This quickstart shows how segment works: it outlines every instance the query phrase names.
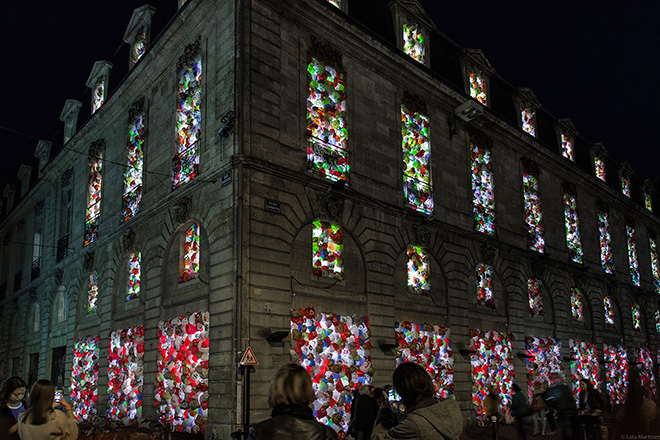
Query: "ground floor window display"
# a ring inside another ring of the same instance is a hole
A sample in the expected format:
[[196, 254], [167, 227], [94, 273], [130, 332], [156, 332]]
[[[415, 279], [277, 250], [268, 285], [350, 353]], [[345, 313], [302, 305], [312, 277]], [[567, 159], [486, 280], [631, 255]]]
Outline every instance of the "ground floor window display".
[[595, 345], [587, 342], [582, 342], [570, 339], [569, 342], [569, 350], [572, 356], [571, 367], [571, 378], [573, 393], [576, 403], [579, 403], [579, 393], [580, 389], [579, 384], [580, 379], [588, 379], [596, 389], [600, 389], [600, 377], [599, 370], [598, 351]]
[[645, 388], [647, 397], [655, 401], [656, 393], [656, 383], [655, 381], [652, 355], [650, 350], [642, 348], [635, 348], [634, 350], [636, 362], [638, 366], [641, 385]]
[[73, 410], [78, 420], [90, 420], [96, 415], [97, 409], [98, 390], [97, 388], [99, 373], [100, 336], [93, 336], [79, 339], [76, 342], [73, 349], [72, 371], [71, 378], [71, 397]]
[[110, 334], [108, 357], [108, 394], [107, 415], [109, 419], [121, 422], [125, 426], [142, 420], [143, 401], [142, 396], [144, 369], [144, 326], [137, 326], [133, 328], [115, 331]]
[[605, 368], [605, 374], [606, 390], [612, 405], [624, 405], [628, 388], [628, 363], [626, 347], [604, 344], [603, 349], [603, 353]]
[[530, 400], [534, 390], [534, 385], [537, 381], [550, 386], [550, 373], [558, 373], [563, 377], [563, 367], [561, 359], [561, 340], [552, 338], [540, 338], [529, 336], [526, 339], [526, 352], [527, 358], [526, 363], [528, 392]]

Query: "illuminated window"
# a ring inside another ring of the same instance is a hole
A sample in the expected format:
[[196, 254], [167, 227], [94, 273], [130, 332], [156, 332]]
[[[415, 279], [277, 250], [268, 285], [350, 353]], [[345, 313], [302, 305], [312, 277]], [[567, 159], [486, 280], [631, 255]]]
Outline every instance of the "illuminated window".
[[626, 230], [628, 253], [629, 266], [631, 278], [632, 283], [636, 286], [641, 286], [640, 277], [639, 266], [636, 248], [635, 231], [635, 227], [633, 219], [627, 219]]
[[535, 382], [550, 382], [550, 374], [557, 371], [563, 378], [563, 369], [561, 351], [561, 342], [559, 339], [547, 338], [541, 338], [526, 336], [525, 353], [527, 356], [526, 363], [528, 390], [529, 396], [531, 400]]
[[312, 241], [312, 250], [313, 274], [318, 277], [334, 278], [338, 280], [343, 280], [343, 263], [342, 259], [343, 245], [343, 231], [341, 227], [330, 223], [317, 220], [313, 222]]
[[521, 118], [522, 130], [533, 136], [536, 136], [535, 125], [534, 118], [535, 120], [535, 113], [531, 107], [525, 106], [521, 106], [520, 110]]
[[632, 317], [633, 329], [637, 331], [642, 331], [641, 317], [640, 306], [637, 304], [633, 304], [632, 307]]
[[199, 53], [193, 60], [181, 67], [178, 86], [178, 96], [176, 114], [176, 155], [174, 156], [172, 176], [174, 189], [196, 177], [199, 167], [199, 139], [201, 128], [201, 109], [202, 93], [201, 89], [202, 73], [202, 65], [201, 56]]
[[494, 305], [493, 284], [492, 279], [493, 271], [491, 266], [479, 263], [476, 268], [477, 282], [477, 303], [479, 304], [488, 306], [494, 308], [495, 304]]
[[577, 203], [575, 195], [569, 192], [565, 192], [563, 197], [564, 205], [564, 211], [566, 234], [566, 242], [570, 259], [577, 263], [582, 263], [583, 252], [579, 229], [579, 220], [577, 212]]
[[614, 307], [612, 299], [609, 297], [605, 297], [603, 301], [604, 305], [604, 309], [605, 321], [607, 327], [615, 327], [614, 314]]
[[575, 161], [574, 154], [574, 150], [573, 141], [572, 137], [565, 134], [561, 134], [561, 143], [562, 155], [572, 161]]
[[582, 294], [578, 288], [571, 288], [571, 311], [573, 319], [581, 322], [584, 321], [583, 305], [582, 300]]
[[658, 252], [656, 239], [654, 234], [649, 233], [649, 245], [651, 266], [654, 286], [655, 292], [660, 294], [660, 263], [658, 259]]
[[134, 42], [132, 46], [131, 54], [131, 58], [132, 66], [134, 66], [144, 54], [146, 50], [147, 38], [146, 28], [142, 27], [137, 31]]
[[127, 291], [125, 300], [128, 301], [134, 299], [138, 297], [140, 293], [141, 267], [141, 252], [135, 252], [130, 255], [128, 262], [128, 274]]
[[631, 197], [630, 181], [629, 176], [625, 175], [626, 174], [621, 174], [620, 178], [621, 182], [621, 188], [622, 194], [623, 194], [628, 197]]
[[308, 138], [307, 157], [309, 168], [316, 174], [333, 182], [338, 181], [348, 182], [349, 172], [348, 135], [346, 117], [346, 102], [344, 74], [331, 66], [327, 65], [315, 58], [309, 58], [307, 69], [309, 75], [307, 107], [307, 134]]
[[608, 209], [604, 204], [598, 205], [598, 225], [599, 229], [600, 253], [601, 265], [604, 272], [610, 274], [614, 273], [614, 269], [615, 269], [611, 243], [611, 239], [609, 217]]
[[495, 210], [494, 185], [492, 169], [491, 154], [490, 150], [471, 143], [471, 168], [472, 180], [473, 202], [473, 211], [475, 222], [475, 228], [480, 232], [491, 234], [495, 233]]
[[341, 0], [329, 0], [327, 1], [336, 7], [339, 8], [341, 8]]
[[424, 248], [417, 246], [409, 245], [407, 249], [408, 260], [407, 265], [408, 282], [407, 282], [409, 291], [423, 295], [428, 295], [430, 288], [430, 281], [428, 256]]
[[594, 157], [594, 169], [596, 177], [603, 181], [606, 181], [605, 165], [603, 160], [597, 157]]
[[402, 142], [404, 167], [403, 180], [404, 195], [408, 204], [415, 210], [428, 214], [433, 213], [433, 196], [431, 188], [430, 165], [430, 146], [428, 133], [429, 127], [429, 122], [426, 116], [408, 110], [402, 105], [401, 110], [402, 132]]
[[132, 420], [141, 420], [143, 404], [142, 391], [144, 374], [143, 370], [144, 364], [144, 326], [137, 326], [131, 329], [114, 331], [110, 334], [108, 356], [108, 391], [107, 414], [109, 419], [121, 422], [124, 426], [128, 426]]
[[97, 310], [98, 294], [99, 290], [98, 283], [98, 276], [97, 272], [93, 272], [89, 277], [88, 282], [87, 307], [88, 314], [94, 314]]
[[96, 81], [92, 93], [92, 113], [96, 112], [101, 106], [104, 102], [105, 98], [105, 82], [103, 77], [99, 77]]
[[533, 278], [528, 278], [528, 288], [529, 310], [531, 316], [543, 315], [542, 283], [539, 279]]
[[635, 348], [635, 362], [638, 366], [639, 375], [642, 387], [644, 388], [644, 393], [648, 399], [654, 401], [656, 397], [656, 385], [654, 371], [654, 362], [651, 353], [651, 349]]
[[470, 85], [469, 90], [470, 96], [475, 99], [483, 105], [487, 105], [487, 87], [485, 78], [478, 73], [479, 72], [469, 72], [469, 81]]
[[91, 421], [97, 413], [96, 405], [98, 394], [97, 384], [98, 380], [99, 355], [100, 349], [99, 342], [101, 341], [99, 336], [78, 339], [75, 344], [73, 350], [73, 356], [71, 376], [71, 397], [72, 409], [78, 420], [86, 420]]
[[403, 49], [405, 53], [415, 60], [423, 64], [425, 55], [424, 37], [417, 26], [405, 24], [403, 26]]
[[649, 192], [645, 192], [644, 195], [645, 204], [645, 208], [651, 212], [653, 211], [652, 202], [652, 198], [650, 193]]
[[138, 213], [142, 194], [144, 133], [145, 129], [143, 110], [132, 118], [128, 128], [129, 134], [129, 139], [127, 145], [127, 167], [124, 173], [124, 189], [122, 211], [122, 222], [127, 221]]
[[660, 333], [660, 311], [656, 311], [654, 315], [655, 322], [655, 326], [656, 332]]
[[571, 362], [571, 371], [573, 395], [577, 404], [578, 402], [580, 389], [579, 380], [583, 378], [588, 380], [593, 385], [595, 389], [600, 389], [600, 374], [597, 348], [595, 344], [585, 342], [581, 342], [569, 339], [569, 351], [573, 359]]
[[612, 405], [621, 405], [625, 403], [628, 386], [628, 361], [626, 348], [621, 346], [612, 346], [604, 343], [603, 353], [604, 351], [604, 359], [606, 379], [606, 389]]
[[99, 153], [97, 157], [90, 157], [89, 162], [90, 175], [88, 185], [88, 192], [86, 216], [85, 239], [84, 244], [85, 246], [93, 242], [98, 236], [98, 229], [100, 216], [101, 200], [102, 166], [102, 153]]
[[186, 232], [185, 241], [183, 247], [183, 267], [181, 276], [179, 280], [180, 283], [196, 278], [199, 272], [200, 252], [200, 228], [199, 223], [194, 223]]
[[545, 248], [544, 231], [543, 227], [541, 223], [542, 217], [541, 205], [537, 178], [529, 173], [523, 172], [523, 185], [525, 226], [527, 231], [528, 237], [529, 248], [539, 253], [543, 253]]

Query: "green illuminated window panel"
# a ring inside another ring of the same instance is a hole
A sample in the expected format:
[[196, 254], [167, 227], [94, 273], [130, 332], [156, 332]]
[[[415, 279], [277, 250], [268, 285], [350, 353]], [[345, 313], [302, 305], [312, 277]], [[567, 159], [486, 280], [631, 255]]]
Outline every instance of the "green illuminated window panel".
[[628, 253], [629, 267], [632, 282], [636, 287], [641, 285], [640, 277], [639, 264], [637, 255], [635, 233], [635, 227], [632, 225], [626, 225], [626, 232]]
[[202, 74], [202, 66], [201, 55], [198, 55], [192, 63], [184, 67], [180, 73], [178, 85], [178, 97], [176, 113], [176, 152], [173, 162], [173, 189], [194, 179], [198, 173], [199, 163], [199, 152], [198, 143], [201, 131], [201, 112], [202, 92], [201, 88]]
[[495, 212], [494, 183], [490, 150], [471, 143], [471, 169], [473, 200], [473, 211], [476, 230], [487, 234], [493, 234], [495, 231]]
[[568, 192], [563, 195], [565, 224], [566, 232], [566, 242], [570, 259], [577, 263], [582, 263], [583, 253], [579, 229], [579, 220], [577, 212], [577, 204], [576, 197]]
[[487, 105], [487, 96], [486, 83], [484, 78], [476, 72], [469, 72], [470, 92], [470, 96], [475, 99], [483, 105]]
[[424, 37], [417, 27], [412, 25], [404, 24], [403, 27], [403, 44], [404, 52], [412, 58], [420, 63], [424, 64], [425, 50]]
[[541, 223], [542, 219], [542, 214], [540, 198], [538, 187], [538, 182], [535, 176], [525, 172], [523, 175], [523, 187], [524, 205], [525, 225], [528, 237], [528, 245], [530, 249], [543, 254], [545, 248], [544, 231], [543, 227]]
[[84, 244], [85, 246], [93, 242], [98, 236], [98, 228], [100, 216], [101, 200], [102, 168], [102, 154], [99, 154], [100, 157], [90, 158], [89, 163], [90, 175], [88, 185], [88, 194], [86, 216], [85, 239]]
[[313, 274], [318, 277], [333, 278], [339, 280], [343, 280], [343, 262], [342, 258], [343, 246], [343, 231], [341, 227], [328, 222], [318, 221], [313, 221], [312, 240], [312, 254]]
[[403, 179], [404, 196], [409, 206], [418, 211], [429, 215], [433, 212], [434, 204], [431, 184], [430, 163], [429, 121], [427, 117], [419, 113], [411, 111], [402, 106], [401, 111], [402, 134], [403, 164], [404, 168]]
[[428, 295], [430, 288], [430, 281], [428, 255], [423, 247], [417, 246], [409, 245], [407, 251], [408, 260], [407, 263], [407, 279], [408, 289], [413, 293], [424, 295]]

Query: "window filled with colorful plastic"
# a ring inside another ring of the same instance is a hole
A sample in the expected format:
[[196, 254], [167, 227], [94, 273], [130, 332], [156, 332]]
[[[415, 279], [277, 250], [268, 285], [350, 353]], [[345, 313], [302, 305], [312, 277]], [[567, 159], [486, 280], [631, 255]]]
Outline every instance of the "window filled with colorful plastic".
[[96, 415], [97, 411], [96, 407], [98, 395], [97, 389], [99, 368], [100, 336], [93, 336], [78, 339], [75, 344], [73, 350], [73, 356], [71, 376], [71, 402], [74, 413], [78, 420], [90, 420]]
[[609, 214], [607, 210], [603, 208], [598, 208], [598, 225], [599, 231], [600, 253], [601, 266], [604, 272], [610, 274], [614, 273], [615, 268], [611, 242], [610, 224], [609, 219]]
[[571, 288], [571, 313], [573, 319], [582, 322], [584, 319], [584, 315], [582, 299], [582, 294], [578, 288]]
[[188, 281], [197, 277], [199, 272], [200, 254], [200, 227], [199, 223], [194, 223], [186, 232], [185, 241], [183, 247], [183, 271], [178, 283], [180, 283]]
[[533, 136], [536, 136], [534, 121], [535, 113], [530, 107], [522, 106], [520, 110], [521, 114], [521, 122], [522, 130]]
[[513, 420], [510, 414], [509, 406], [511, 402], [512, 388], [515, 374], [513, 365], [512, 342], [512, 336], [494, 331], [482, 331], [475, 329], [469, 329], [470, 348], [473, 352], [471, 356], [471, 373], [473, 382], [472, 393], [472, 400], [476, 414], [477, 425], [483, 425], [486, 421], [485, 407], [483, 402], [488, 393], [488, 386], [492, 384], [498, 387], [502, 398], [501, 408], [507, 423], [511, 423]]
[[122, 211], [122, 222], [127, 221], [138, 213], [142, 194], [143, 164], [143, 152], [145, 127], [144, 120], [144, 114], [138, 114], [129, 124], [129, 139], [127, 145], [127, 167], [124, 173], [124, 187]]
[[483, 76], [480, 76], [478, 72], [470, 71], [469, 74], [470, 91], [470, 96], [475, 99], [483, 105], [487, 105], [487, 97], [486, 82]]
[[659, 310], [654, 313], [655, 326], [656, 332], [660, 333], [660, 310]]
[[102, 77], [99, 77], [96, 82], [94, 88], [92, 92], [92, 113], [96, 112], [101, 106], [104, 102], [105, 98], [105, 83]]
[[343, 231], [340, 226], [327, 222], [317, 220], [313, 222], [312, 237], [312, 265], [313, 275], [317, 277], [334, 278], [338, 280], [343, 280], [343, 262], [342, 258], [343, 246]]
[[403, 24], [403, 49], [405, 53], [415, 60], [423, 64], [424, 64], [425, 51], [424, 36], [419, 30], [417, 26], [407, 24]]
[[307, 157], [309, 168], [315, 173], [326, 179], [334, 182], [341, 181], [348, 183], [350, 169], [348, 147], [348, 134], [346, 118], [346, 99], [344, 74], [335, 67], [327, 65], [318, 59], [309, 57], [307, 69], [309, 76], [307, 106], [307, 134], [308, 138]]
[[651, 267], [655, 292], [656, 293], [660, 293], [660, 262], [658, 258], [658, 252], [656, 239], [652, 237], [649, 237], [649, 247]]
[[341, 8], [341, 0], [328, 0], [331, 4], [338, 8]]
[[561, 357], [561, 341], [558, 339], [527, 336], [525, 339], [525, 353], [527, 356], [526, 363], [528, 390], [530, 400], [533, 393], [535, 382], [541, 382], [550, 385], [550, 373], [558, 373], [563, 376], [563, 367]]
[[644, 195], [645, 207], [648, 211], [652, 212], [653, 211], [652, 204], [652, 197], [650, 193], [649, 192], [645, 192]]
[[622, 194], [623, 194], [628, 197], [631, 197], [630, 180], [628, 176], [626, 175], [621, 175], [621, 188]]
[[431, 214], [434, 208], [433, 195], [431, 186], [430, 163], [429, 122], [427, 117], [419, 113], [407, 110], [405, 106], [401, 106], [403, 162], [403, 182], [404, 196], [409, 206], [418, 211], [427, 214]]
[[637, 304], [633, 304], [631, 309], [632, 313], [632, 319], [633, 329], [636, 331], [642, 331], [641, 315], [640, 306]]
[[144, 326], [137, 326], [129, 329], [113, 331], [110, 335], [108, 357], [108, 392], [107, 415], [108, 419], [120, 422], [125, 426], [136, 423], [142, 420], [143, 399], [142, 395], [144, 375]]
[[98, 276], [97, 272], [93, 272], [88, 279], [87, 307], [88, 314], [94, 314], [97, 310], [98, 294], [99, 290], [98, 283]]
[[603, 160], [597, 157], [594, 157], [594, 171], [597, 178], [603, 181], [606, 181], [606, 178], [605, 165]]
[[635, 234], [635, 227], [627, 223], [626, 228], [626, 232], [628, 253], [629, 267], [631, 278], [632, 283], [636, 286], [640, 286], [641, 284], [639, 268], [639, 264], [637, 256]]
[[201, 109], [202, 93], [201, 89], [202, 73], [202, 67], [201, 54], [191, 64], [185, 66], [180, 74], [178, 86], [178, 97], [176, 113], [176, 155], [174, 156], [172, 176], [173, 180], [173, 189], [195, 178], [198, 172], [199, 164], [199, 140], [201, 128]]
[[128, 272], [127, 291], [125, 301], [129, 301], [138, 297], [140, 293], [141, 275], [141, 252], [134, 252], [129, 256], [128, 263]]
[[197, 312], [158, 323], [158, 354], [156, 388], [154, 394], [154, 404], [159, 414], [159, 419], [162, 424], [171, 426], [173, 431], [200, 434], [204, 434], [208, 413], [209, 333], [209, 312]]
[[146, 33], [146, 29], [143, 27], [137, 31], [134, 43], [133, 44], [131, 52], [131, 56], [132, 66], [134, 66], [144, 54], [146, 50], [146, 40], [147, 38]]
[[480, 232], [491, 234], [495, 232], [495, 212], [494, 183], [492, 169], [491, 154], [490, 150], [471, 143], [471, 168], [473, 199], [473, 210], [475, 222], [475, 228]]
[[628, 386], [628, 363], [627, 352], [625, 348], [621, 346], [616, 346], [604, 344], [603, 349], [604, 354], [605, 374], [606, 389], [612, 405], [621, 405], [625, 403]]
[[85, 246], [93, 242], [98, 236], [98, 229], [100, 216], [101, 200], [102, 168], [102, 153], [98, 157], [90, 158], [88, 163], [90, 171], [88, 186], [88, 193], [86, 215], [85, 238], [84, 244]]
[[542, 283], [540, 279], [534, 278], [528, 278], [528, 295], [529, 311], [531, 316], [537, 316], [535, 315], [543, 316], [543, 306], [542, 287]]
[[566, 192], [563, 197], [564, 205], [564, 214], [566, 233], [566, 242], [570, 259], [574, 262], [578, 263], [582, 263], [583, 253], [579, 229], [579, 220], [577, 212], [577, 204], [576, 197], [572, 194]]
[[432, 379], [436, 392], [436, 397], [446, 398], [453, 394], [453, 355], [449, 331], [442, 326], [427, 324], [420, 324], [407, 321], [395, 324], [395, 338], [398, 345], [396, 352], [396, 366], [408, 362], [414, 362], [424, 367]]
[[603, 300], [604, 308], [604, 312], [605, 322], [607, 327], [611, 328], [615, 327], [614, 310], [614, 304], [612, 298], [606, 296]]
[[638, 367], [642, 387], [645, 389], [647, 397], [655, 401], [656, 393], [656, 379], [654, 373], [654, 364], [650, 349], [639, 348], [635, 348], [635, 356]]
[[373, 370], [371, 364], [369, 333], [369, 317], [349, 316], [342, 316], [332, 313], [317, 313], [313, 307], [303, 309], [294, 309], [291, 313], [291, 328], [292, 332], [291, 351], [292, 358], [306, 369], [311, 377], [316, 397], [313, 403], [313, 412], [318, 421], [333, 428], [341, 438], [345, 438], [350, 418], [353, 390], [372, 382]]
[[575, 161], [574, 154], [573, 139], [569, 136], [561, 133], [561, 141], [562, 155], [566, 158], [572, 161]]
[[600, 388], [600, 379], [598, 355], [597, 347], [593, 344], [585, 342], [581, 342], [569, 339], [569, 351], [573, 360], [571, 362], [571, 376], [573, 395], [577, 403], [579, 403], [579, 380], [583, 378], [589, 380], [596, 390]]
[[493, 289], [493, 283], [492, 279], [493, 271], [492, 266], [480, 263], [476, 266], [477, 294], [477, 304], [484, 305], [493, 308], [495, 307]]
[[525, 217], [525, 225], [528, 237], [528, 245], [530, 249], [543, 254], [545, 248], [544, 231], [542, 224], [542, 214], [540, 198], [538, 187], [538, 182], [535, 176], [524, 171], [523, 176], [524, 215]]
[[407, 281], [409, 292], [427, 296], [430, 291], [429, 259], [424, 247], [409, 245], [407, 249]]

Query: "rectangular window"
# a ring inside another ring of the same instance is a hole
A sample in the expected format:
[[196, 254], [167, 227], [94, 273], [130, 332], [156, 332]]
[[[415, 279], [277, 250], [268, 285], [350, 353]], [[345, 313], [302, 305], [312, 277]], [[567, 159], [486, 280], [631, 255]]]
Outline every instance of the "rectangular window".
[[142, 194], [143, 168], [143, 156], [144, 134], [145, 129], [144, 120], [144, 114], [142, 113], [133, 118], [129, 125], [129, 139], [127, 145], [127, 167], [124, 173], [124, 188], [122, 214], [122, 222], [126, 221], [135, 216], [138, 212]]
[[430, 280], [428, 256], [423, 247], [417, 246], [409, 245], [407, 249], [408, 260], [407, 263], [407, 282], [409, 291], [413, 293], [424, 295], [428, 295], [430, 288]]
[[605, 370], [607, 395], [609, 396], [611, 405], [621, 405], [625, 403], [628, 386], [628, 367], [627, 350], [622, 346], [615, 346], [604, 344], [604, 349], [603, 347]]
[[41, 232], [35, 232], [34, 235], [33, 257], [32, 261], [35, 261], [40, 259], [41, 258], [42, 246], [42, 236]]
[[308, 139], [307, 158], [309, 168], [316, 174], [331, 181], [342, 181], [348, 184], [349, 176], [349, 170], [348, 135], [346, 117], [346, 100], [344, 74], [333, 67], [325, 64], [316, 58], [309, 58], [307, 69], [309, 75], [307, 107], [307, 135]]
[[94, 314], [97, 310], [98, 294], [99, 290], [98, 283], [98, 276], [97, 272], [93, 272], [89, 277], [88, 282], [87, 307], [88, 314]]
[[186, 232], [185, 241], [183, 247], [183, 268], [179, 283], [188, 281], [197, 277], [199, 271], [200, 251], [200, 236], [199, 223], [194, 223]]
[[338, 280], [343, 280], [343, 263], [342, 259], [343, 245], [343, 232], [340, 226], [327, 222], [317, 221], [313, 221], [312, 242], [312, 251], [313, 275], [319, 277], [334, 278]]
[[547, 338], [526, 337], [525, 352], [527, 356], [526, 363], [528, 390], [530, 400], [531, 400], [535, 382], [543, 382], [550, 383], [550, 373], [557, 372], [563, 376], [563, 369], [561, 351], [561, 342], [559, 339]]
[[536, 278], [528, 278], [528, 288], [529, 310], [531, 316], [535, 316], [537, 315], [542, 316], [543, 312], [542, 281]]
[[571, 311], [573, 319], [581, 322], [584, 321], [583, 307], [582, 298], [582, 294], [578, 288], [571, 288]]
[[487, 106], [487, 97], [486, 82], [484, 78], [476, 72], [469, 72], [470, 96], [475, 99], [482, 104]]
[[102, 77], [99, 77], [96, 82], [93, 90], [92, 105], [92, 113], [95, 113], [101, 106], [104, 102], [105, 98], [105, 83]]
[[614, 307], [612, 299], [609, 297], [605, 297], [603, 301], [604, 305], [604, 309], [605, 321], [607, 327], [612, 328], [615, 326], [614, 313]]
[[648, 192], [644, 192], [645, 207], [648, 211], [653, 212], [652, 203], [652, 198], [650, 193]]
[[654, 364], [650, 349], [639, 348], [635, 348], [636, 363], [638, 366], [641, 384], [645, 391], [644, 393], [650, 400], [654, 401], [656, 397], [656, 387], [654, 371]]
[[107, 417], [111, 420], [121, 422], [124, 426], [128, 426], [132, 420], [142, 420], [142, 395], [144, 372], [144, 326], [137, 326], [131, 329], [114, 331], [110, 334], [108, 356], [108, 392]]
[[146, 28], [141, 26], [137, 31], [131, 52], [131, 66], [134, 66], [144, 54], [146, 50], [146, 39], [147, 41]]
[[176, 115], [176, 154], [173, 160], [173, 189], [197, 177], [199, 166], [199, 140], [201, 129], [201, 110], [202, 92], [201, 88], [202, 74], [202, 64], [201, 55], [198, 55], [192, 63], [184, 67], [179, 75], [178, 96]]
[[566, 158], [572, 161], [575, 161], [574, 154], [573, 139], [569, 136], [561, 133], [561, 141], [562, 155]]
[[403, 45], [404, 53], [420, 63], [424, 64], [425, 51], [424, 38], [418, 27], [414, 25], [404, 24], [403, 27]]
[[493, 286], [492, 276], [493, 272], [492, 267], [488, 265], [479, 263], [476, 268], [477, 284], [477, 304], [484, 305], [494, 308], [495, 307], [494, 303]]
[[403, 182], [404, 196], [409, 206], [417, 211], [429, 214], [433, 213], [434, 204], [431, 184], [430, 167], [429, 121], [427, 117], [419, 113], [410, 111], [403, 105], [401, 111], [402, 133], [403, 165], [404, 169]]
[[129, 257], [128, 264], [128, 276], [127, 291], [125, 301], [129, 301], [138, 297], [140, 293], [141, 267], [141, 252], [135, 252]]
[[88, 199], [86, 215], [85, 239], [84, 244], [85, 246], [93, 242], [98, 236], [98, 229], [100, 216], [101, 200], [102, 168], [102, 153], [97, 157], [89, 158], [89, 163], [90, 175], [88, 185]]
[[583, 378], [588, 380], [596, 389], [600, 389], [600, 379], [598, 355], [598, 351], [596, 345], [589, 343], [576, 341], [569, 338], [569, 351], [573, 359], [571, 362], [571, 371], [573, 395], [577, 404], [579, 401], [579, 390], [580, 392], [579, 380]]
[[494, 183], [490, 150], [471, 143], [471, 166], [473, 201], [473, 210], [475, 222], [475, 228], [480, 232], [491, 234], [495, 233], [495, 212]]
[[621, 175], [621, 188], [622, 194], [623, 194], [628, 197], [631, 197], [630, 180], [628, 176], [626, 175]]
[[573, 262], [582, 263], [583, 253], [579, 229], [579, 220], [577, 212], [577, 203], [575, 195], [565, 191], [563, 198], [566, 235], [566, 242], [570, 258]]
[[628, 253], [629, 267], [632, 282], [636, 287], [641, 285], [640, 277], [639, 266], [636, 248], [635, 232], [635, 228], [634, 224], [626, 224], [626, 232]]
[[527, 232], [529, 249], [540, 253], [544, 252], [545, 243], [544, 236], [544, 230], [541, 223], [542, 219], [542, 214], [540, 198], [538, 187], [538, 183], [536, 177], [524, 171], [523, 176], [524, 214], [525, 218], [525, 225]]
[[100, 337], [98, 336], [77, 339], [73, 349], [73, 356], [71, 376], [71, 396], [73, 411], [78, 420], [83, 420], [92, 421], [97, 412], [96, 404], [98, 395], [97, 384], [98, 386], [98, 369], [100, 346], [99, 347]]
[[521, 118], [522, 130], [533, 136], [536, 136], [534, 121], [535, 113], [530, 107], [522, 106], [520, 110], [521, 114]]
[[660, 294], [660, 263], [658, 259], [658, 252], [656, 239], [653, 237], [649, 237], [649, 244], [651, 267], [652, 273], [655, 292]]
[[594, 168], [595, 174], [597, 178], [603, 181], [606, 181], [606, 178], [605, 165], [603, 160], [597, 157], [594, 157]]
[[615, 269], [611, 243], [611, 238], [609, 218], [609, 214], [607, 208], [603, 206], [598, 208], [598, 225], [600, 237], [600, 253], [601, 265], [604, 272], [608, 274], [613, 274]]
[[633, 329], [636, 331], [642, 331], [641, 317], [640, 306], [637, 304], [633, 304], [632, 307], [632, 319]]
[[[655, 324], [655, 328], [657, 333], [660, 333], [660, 310], [658, 311], [656, 311], [654, 315]], [[660, 358], [660, 351], [659, 353], [659, 360]]]

